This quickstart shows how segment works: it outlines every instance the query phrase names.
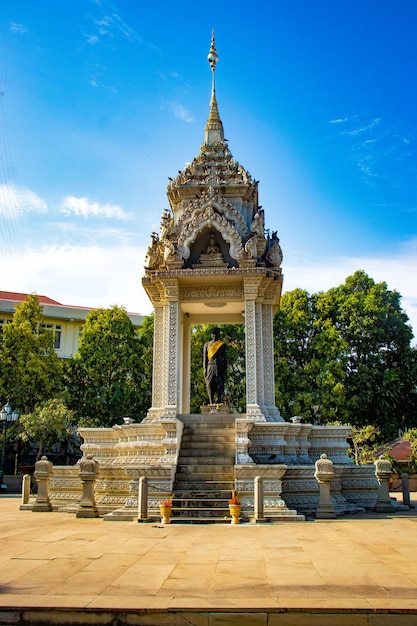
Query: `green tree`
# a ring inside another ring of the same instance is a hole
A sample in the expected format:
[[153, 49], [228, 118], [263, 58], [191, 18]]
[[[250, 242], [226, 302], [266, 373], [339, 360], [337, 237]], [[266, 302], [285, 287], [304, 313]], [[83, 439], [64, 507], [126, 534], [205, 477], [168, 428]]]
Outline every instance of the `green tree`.
[[[243, 412], [246, 406], [245, 359], [245, 336], [243, 324], [226, 324], [220, 326], [221, 332], [221, 339], [226, 342], [228, 365], [225, 389], [225, 400], [229, 405], [232, 412]], [[191, 394], [190, 409], [192, 413], [200, 413], [200, 406], [208, 403], [208, 399], [203, 371], [203, 346], [210, 338], [213, 325], [193, 325], [191, 332]]]
[[367, 464], [372, 463], [375, 459], [375, 453], [379, 446], [378, 444], [381, 440], [381, 433], [380, 429], [372, 425], [369, 424], [358, 428], [354, 426], [352, 429], [352, 435], [351, 440], [353, 445], [355, 462], [357, 464]]
[[63, 388], [63, 374], [61, 362], [54, 350], [54, 336], [53, 331], [42, 328], [43, 310], [36, 295], [32, 294], [28, 296], [26, 300], [17, 306], [11, 323], [4, 325], [3, 331], [0, 335], [0, 397], [8, 401], [22, 413], [31, 413], [37, 405], [57, 395]]
[[136, 368], [132, 374], [132, 379], [137, 391], [135, 410], [137, 415], [145, 416], [152, 403], [152, 387], [153, 365], [153, 344], [154, 322], [154, 315], [152, 314], [144, 317], [142, 325], [139, 332], [136, 336], [139, 342], [139, 348], [140, 366]]
[[276, 400], [283, 417], [287, 419], [294, 415], [298, 415], [312, 422], [343, 419], [345, 399], [345, 377], [343, 353], [345, 346], [339, 332], [329, 321], [321, 319], [317, 313], [316, 298], [310, 296], [305, 290], [296, 289], [282, 296], [281, 307], [274, 319]]
[[73, 420], [73, 412], [68, 409], [62, 401], [56, 398], [52, 398], [38, 405], [31, 413], [22, 415], [19, 420], [20, 434], [20, 438], [25, 442], [38, 442], [39, 448], [36, 459], [37, 461], [44, 453], [47, 447], [54, 445], [68, 438], [74, 433]]
[[98, 309], [90, 312], [87, 317], [80, 340], [77, 352], [67, 365], [67, 377], [68, 403], [75, 413], [81, 424], [91, 426], [110, 426], [125, 416], [129, 416], [140, 422], [150, 405], [150, 365], [152, 353], [149, 343], [151, 321], [146, 323], [142, 338], [136, 332], [125, 310], [117, 305], [107, 309]]
[[393, 439], [400, 428], [404, 430], [414, 424], [414, 416], [417, 405], [416, 387], [417, 383], [417, 353], [410, 345], [413, 335], [406, 315], [400, 305], [401, 296], [398, 292], [389, 290], [385, 282], [377, 283], [363, 271], [357, 271], [354, 275], [347, 278], [344, 284], [328, 291], [324, 298], [326, 302], [321, 311], [325, 313], [339, 331], [348, 348], [344, 356], [347, 360], [346, 369], [346, 385], [347, 413], [352, 424], [359, 427], [370, 423], [379, 428], [385, 440]]
[[338, 287], [311, 296], [306, 292], [298, 289], [283, 295], [281, 309], [275, 319], [277, 392], [278, 402], [284, 417], [298, 414], [308, 420], [326, 422], [336, 419], [350, 423], [359, 428], [372, 424], [380, 430], [382, 439], [390, 439], [399, 430], [412, 425], [417, 405], [417, 353], [410, 345], [412, 334], [406, 314], [402, 311], [398, 292], [388, 290], [386, 283], [377, 283], [363, 271], [358, 271]]

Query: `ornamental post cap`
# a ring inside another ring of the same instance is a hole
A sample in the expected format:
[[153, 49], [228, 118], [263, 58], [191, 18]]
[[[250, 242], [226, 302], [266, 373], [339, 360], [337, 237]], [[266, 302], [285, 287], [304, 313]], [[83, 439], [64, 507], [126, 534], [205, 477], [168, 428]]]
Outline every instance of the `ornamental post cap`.
[[219, 59], [216, 49], [215, 44], [214, 29], [212, 32], [211, 45], [209, 53], [207, 58], [209, 62], [212, 71], [214, 72], [216, 67], [216, 65]]

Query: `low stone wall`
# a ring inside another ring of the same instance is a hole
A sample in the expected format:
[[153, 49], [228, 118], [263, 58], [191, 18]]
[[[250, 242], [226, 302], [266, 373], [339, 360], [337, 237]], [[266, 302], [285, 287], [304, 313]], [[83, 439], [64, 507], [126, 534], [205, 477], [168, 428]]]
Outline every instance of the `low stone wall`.
[[253, 463], [253, 474], [257, 475], [256, 468], [262, 468], [262, 474], [267, 483], [274, 480], [276, 467], [287, 467], [282, 476], [282, 489], [281, 498], [286, 508], [305, 515], [313, 515], [317, 509], [319, 497], [319, 487], [314, 475], [316, 462], [324, 452], [333, 463], [335, 475], [331, 482], [331, 497], [335, 510], [338, 515], [355, 510], [374, 507], [377, 499], [378, 487], [374, 466], [356, 466], [347, 453], [349, 447], [347, 439], [351, 431], [350, 426], [318, 426], [310, 424], [279, 422], [265, 422], [240, 418], [236, 419], [236, 477], [240, 475], [240, 466], [247, 473], [247, 468]]
[[[378, 487], [374, 466], [356, 466], [347, 454], [350, 428], [345, 426], [319, 426], [281, 422], [264, 422], [240, 416], [235, 419], [236, 437], [235, 486], [242, 501], [242, 512], [250, 520], [254, 509], [254, 481], [257, 476], [262, 477], [264, 496], [264, 515], [267, 520], [296, 520], [315, 513], [318, 504], [319, 492], [314, 463], [324, 452], [334, 465], [334, 477], [331, 482], [331, 496], [336, 513], [340, 514], [363, 508], [373, 508], [377, 499]], [[172, 496], [183, 430], [183, 421], [173, 417], [164, 418], [139, 424], [127, 424], [110, 428], [80, 428], [79, 432], [84, 441], [81, 447], [84, 455], [91, 454], [99, 463], [99, 473], [95, 483], [95, 497], [98, 510], [105, 519], [128, 520], [137, 517], [139, 477], [148, 477], [148, 512], [151, 519], [159, 519], [159, 502]], [[50, 484], [50, 499], [54, 510], [74, 512], [81, 498], [82, 486], [78, 466], [67, 467], [59, 466], [54, 468]]]
[[[150, 515], [155, 512], [155, 518], [159, 517], [159, 502], [171, 496], [181, 442], [183, 427], [183, 423], [175, 418], [163, 418], [155, 423], [127, 424], [110, 428], [80, 428], [79, 433], [84, 441], [81, 447], [84, 455], [91, 454], [99, 464], [99, 472], [94, 488], [96, 504], [100, 514], [111, 519], [132, 519], [137, 516], [138, 498], [138, 483], [140, 476], [146, 476], [149, 481], [149, 503]], [[54, 466], [49, 488], [50, 499], [54, 510], [72, 512], [76, 510], [82, 494], [82, 484], [79, 475], [79, 467], [75, 466]]]

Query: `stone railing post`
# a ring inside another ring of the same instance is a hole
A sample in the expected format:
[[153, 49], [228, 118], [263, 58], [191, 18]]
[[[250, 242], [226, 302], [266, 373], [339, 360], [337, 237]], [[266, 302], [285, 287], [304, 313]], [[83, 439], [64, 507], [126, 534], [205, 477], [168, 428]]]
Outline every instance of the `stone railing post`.
[[264, 503], [263, 482], [263, 478], [260, 476], [256, 476], [254, 480], [254, 522], [261, 522], [265, 521], [264, 518]]
[[144, 521], [148, 519], [148, 480], [146, 476], [141, 476], [139, 480], [138, 499], [138, 522]]
[[334, 470], [332, 461], [328, 459], [326, 454], [321, 454], [320, 459], [317, 460], [315, 464], [315, 473], [314, 475], [319, 485], [319, 501], [316, 513], [316, 519], [331, 519], [337, 517], [331, 500], [331, 481], [334, 476]]
[[82, 486], [83, 490], [82, 499], [76, 512], [76, 518], [95, 518], [100, 516], [95, 502], [94, 491], [94, 486], [99, 470], [99, 464], [90, 453], [86, 456], [79, 460], [78, 463], [80, 471], [79, 475], [82, 482]]
[[32, 508], [32, 512], [47, 512], [52, 511], [52, 507], [49, 498], [48, 492], [49, 482], [53, 472], [53, 465], [46, 456], [42, 456], [40, 460], [35, 463], [35, 470], [34, 474], [38, 487], [36, 500]]
[[380, 512], [393, 512], [395, 509], [394, 505], [390, 497], [389, 490], [389, 482], [392, 476], [392, 467], [390, 461], [382, 457], [374, 462], [375, 468], [375, 474], [379, 484], [377, 500], [375, 507], [375, 511]]
[[22, 494], [21, 505], [26, 505], [29, 503], [30, 495], [30, 491], [31, 477], [29, 474], [25, 474], [22, 478]]
[[410, 490], [409, 477], [408, 473], [402, 473], [401, 478], [402, 484], [403, 504], [411, 508]]

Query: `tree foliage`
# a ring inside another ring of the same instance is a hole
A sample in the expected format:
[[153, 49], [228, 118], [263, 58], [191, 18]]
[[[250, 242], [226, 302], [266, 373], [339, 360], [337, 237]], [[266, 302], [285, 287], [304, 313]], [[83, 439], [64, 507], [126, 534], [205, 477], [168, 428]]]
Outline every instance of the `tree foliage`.
[[54, 350], [54, 331], [42, 328], [43, 310], [36, 295], [32, 294], [28, 296], [26, 300], [17, 306], [11, 323], [4, 325], [3, 331], [0, 335], [0, 396], [8, 401], [22, 413], [31, 413], [37, 405], [53, 397], [63, 389], [63, 375], [61, 362]]
[[39, 460], [47, 447], [54, 445], [69, 437], [74, 433], [73, 420], [73, 412], [68, 409], [62, 401], [56, 398], [52, 398], [38, 405], [31, 413], [22, 415], [19, 421], [20, 437], [25, 443], [30, 441], [38, 443], [39, 448], [36, 460]]
[[358, 271], [341, 285], [328, 291], [310, 295], [299, 288], [283, 295], [280, 312], [275, 317], [276, 357], [276, 383], [278, 404], [285, 418], [298, 414], [308, 420], [325, 423], [336, 419], [359, 427], [373, 425], [380, 430], [382, 438], [390, 439], [401, 429], [412, 426], [417, 405], [417, 352], [409, 346], [413, 335], [400, 304], [400, 293], [388, 290], [385, 282], [377, 283], [363, 271]]
[[77, 352], [67, 365], [66, 379], [69, 405], [76, 414], [80, 424], [91, 426], [111, 426], [125, 416], [129, 416], [140, 422], [150, 405], [150, 377], [152, 357], [150, 332], [151, 322], [146, 321], [139, 337], [125, 310], [117, 305], [107, 309], [98, 309], [90, 312], [87, 317], [80, 340]]

